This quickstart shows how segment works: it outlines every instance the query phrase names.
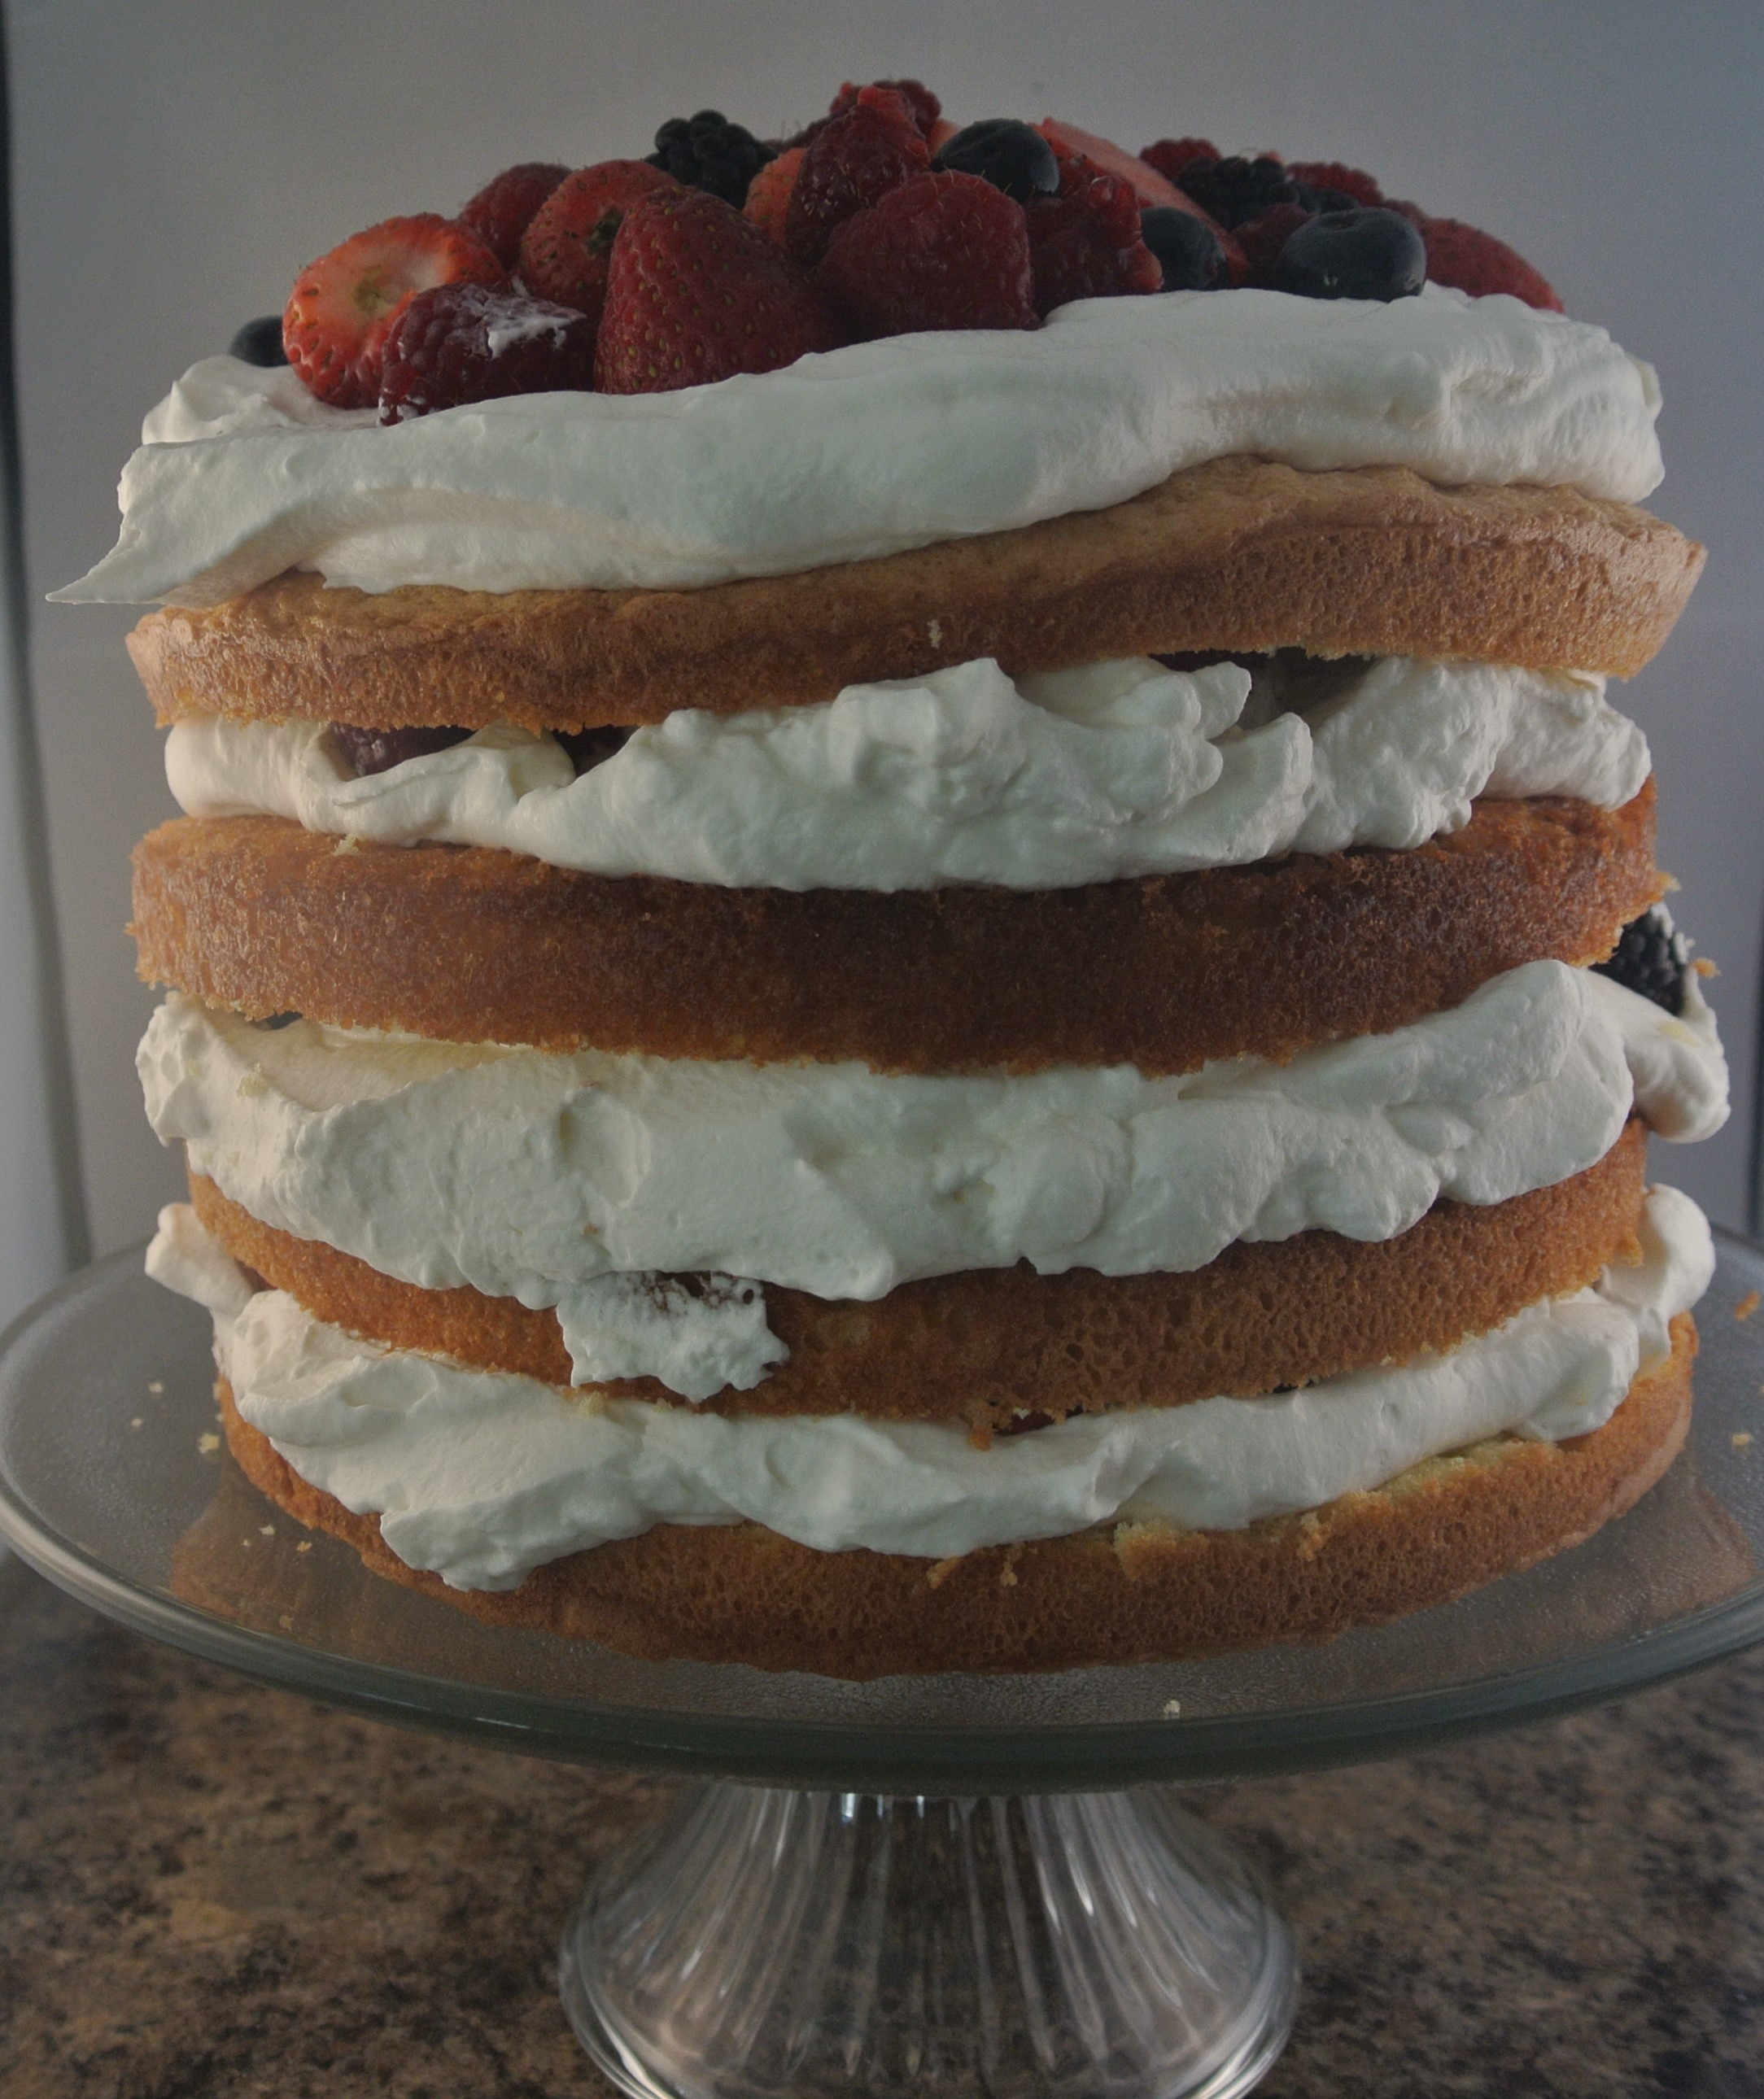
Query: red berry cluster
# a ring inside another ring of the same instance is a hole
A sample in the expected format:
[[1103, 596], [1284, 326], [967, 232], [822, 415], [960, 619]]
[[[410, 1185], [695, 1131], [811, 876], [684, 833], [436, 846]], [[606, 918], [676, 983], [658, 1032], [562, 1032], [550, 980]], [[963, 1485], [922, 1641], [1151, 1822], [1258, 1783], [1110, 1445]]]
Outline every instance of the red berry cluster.
[[[954, 329], [1035, 329], [1050, 310], [1072, 300], [1223, 284], [1306, 288], [1340, 271], [1327, 248], [1344, 211], [1369, 213], [1414, 249], [1397, 213], [1421, 236], [1428, 278], [1478, 294], [1499, 291], [1559, 310], [1555, 293], [1514, 251], [1473, 228], [1384, 198], [1373, 178], [1344, 165], [1224, 156], [1206, 139], [1160, 140], [1138, 156], [1052, 118], [1034, 126], [996, 119], [958, 131], [921, 82], [843, 85], [828, 112], [792, 140], [768, 146], [713, 111], [664, 125], [651, 160], [515, 165], [485, 187], [451, 221], [432, 213], [390, 220], [354, 236], [300, 273], [283, 319], [285, 354], [315, 394], [339, 407], [377, 407], [384, 422], [511, 394], [592, 388], [617, 394], [666, 390], [778, 368], [808, 353], [895, 334]], [[1310, 279], [1294, 273], [1288, 243], [1318, 220]]]

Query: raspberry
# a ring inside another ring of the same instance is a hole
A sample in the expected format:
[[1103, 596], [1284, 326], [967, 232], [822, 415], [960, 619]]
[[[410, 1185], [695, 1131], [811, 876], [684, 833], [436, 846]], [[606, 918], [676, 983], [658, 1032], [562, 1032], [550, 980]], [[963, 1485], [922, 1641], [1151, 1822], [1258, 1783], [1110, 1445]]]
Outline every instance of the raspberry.
[[[941, 100], [921, 81], [909, 78], [873, 82], [874, 86], [896, 93], [906, 106], [909, 115], [918, 130], [928, 139], [941, 117]], [[848, 81], [842, 85], [829, 108], [829, 118], [841, 115], [858, 101], [864, 90]]]
[[665, 172], [643, 161], [612, 161], [576, 170], [556, 187], [529, 225], [520, 250], [520, 274], [528, 289], [539, 297], [574, 308], [597, 324], [604, 302], [611, 249], [624, 214], [638, 201], [658, 192], [677, 191], [680, 187]]
[[1363, 171], [1339, 162], [1292, 162], [1287, 165], [1287, 175], [1293, 183], [1314, 189], [1338, 191], [1351, 197], [1358, 204], [1376, 207], [1386, 202], [1378, 181]]
[[742, 126], [728, 121], [719, 110], [704, 110], [688, 119], [675, 118], [663, 123], [655, 135], [656, 151], [649, 157], [649, 164], [662, 169], [683, 184], [703, 189], [740, 209], [745, 201], [751, 180], [775, 155]]
[[812, 266], [819, 260], [835, 227], [930, 166], [930, 149], [901, 95], [889, 88], [866, 87], [829, 121], [806, 147], [786, 213], [786, 247], [798, 262]]
[[627, 215], [614, 241], [596, 360], [596, 385], [606, 392], [627, 394], [671, 390], [786, 366], [804, 354], [838, 346], [841, 332], [812, 279], [753, 224], [708, 192], [671, 187], [667, 192], [640, 200]]
[[413, 295], [440, 284], [464, 281], [494, 287], [505, 282], [506, 272], [493, 252], [456, 224], [431, 213], [390, 219], [356, 235], [301, 271], [283, 317], [283, 341], [290, 363], [314, 394], [338, 408], [359, 408], [372, 405], [377, 395], [383, 344], [391, 324]]
[[1042, 315], [1071, 301], [1084, 297], [1157, 292], [1163, 287], [1162, 267], [1141, 237], [1139, 198], [1132, 185], [1076, 156], [1062, 162], [1062, 192], [1056, 197], [1037, 198], [1025, 208], [1033, 267], [1035, 304]]
[[1313, 214], [1296, 202], [1277, 204], [1236, 229], [1236, 236], [1248, 265], [1245, 283], [1252, 287], [1267, 288], [1273, 284], [1276, 262], [1288, 238], [1300, 226], [1305, 224]]
[[1541, 275], [1506, 244], [1463, 222], [1413, 212], [1412, 207], [1401, 213], [1416, 224], [1426, 245], [1427, 279], [1479, 297], [1500, 293], [1509, 293], [1533, 307], [1562, 312], [1562, 300]]
[[494, 252], [506, 269], [512, 270], [517, 261], [521, 238], [534, 216], [570, 170], [561, 164], [526, 163], [508, 169], [475, 194], [458, 214], [456, 222]]
[[1034, 303], [1027, 230], [1022, 207], [983, 178], [949, 171], [917, 176], [834, 229], [816, 279], [853, 337], [864, 339], [936, 329], [1032, 328], [1040, 325]]
[[788, 205], [806, 149], [792, 147], [760, 170], [750, 186], [743, 208], [745, 215], [781, 247], [785, 244]]
[[1142, 151], [1138, 156], [1171, 183], [1180, 186], [1181, 171], [1194, 161], [1216, 161], [1221, 157], [1211, 141], [1195, 138], [1185, 138], [1178, 140], [1160, 139]]
[[1593, 966], [1596, 970], [1678, 1016], [1683, 1014], [1687, 979], [1691, 965], [1684, 937], [1678, 934], [1665, 907], [1657, 904], [1624, 928], [1614, 953], [1604, 962]]
[[1184, 168], [1181, 187], [1222, 227], [1233, 230], [1277, 204], [1297, 202], [1296, 190], [1279, 160], [1270, 155], [1254, 158], [1236, 156], [1210, 163], [1197, 158]]
[[469, 284], [443, 285], [415, 296], [400, 315], [385, 338], [379, 393], [380, 420], [385, 425], [463, 404], [518, 394], [588, 389], [593, 379], [594, 325], [585, 315], [572, 309], [508, 291], [497, 292]]

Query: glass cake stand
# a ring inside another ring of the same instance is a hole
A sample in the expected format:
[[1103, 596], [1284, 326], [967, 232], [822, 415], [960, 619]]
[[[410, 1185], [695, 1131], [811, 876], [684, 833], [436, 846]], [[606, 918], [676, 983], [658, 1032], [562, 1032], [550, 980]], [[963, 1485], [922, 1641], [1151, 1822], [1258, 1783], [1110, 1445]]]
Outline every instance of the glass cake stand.
[[568, 2016], [598, 2065], [622, 2091], [679, 2099], [803, 2099], [835, 2092], [1221, 2099], [1249, 2090], [1276, 2057], [1291, 2020], [1298, 1978], [1291, 1941], [1247, 1863], [1176, 1803], [1172, 1787], [1386, 1756], [1609, 1699], [1764, 1639], [1764, 1320], [1735, 1317], [1764, 1283], [1764, 1251], [1718, 1234], [1719, 1270], [1705, 1305], [1691, 1446], [1639, 1507], [1581, 1547], [1453, 1604], [1322, 1646], [1274, 1648], [1195, 1663], [1031, 1675], [895, 1678], [861, 1685], [729, 1666], [639, 1663], [588, 1644], [487, 1628], [443, 1604], [368, 1575], [343, 1544], [306, 1534], [250, 1487], [218, 1444], [205, 1314], [146, 1281], [134, 1249], [82, 1271], [0, 1340], [0, 1530], [42, 1573], [126, 1626], [209, 1661], [375, 1717], [544, 1757], [684, 1772], [698, 1777], [664, 1821], [597, 1871], [565, 1934], [560, 1978]]

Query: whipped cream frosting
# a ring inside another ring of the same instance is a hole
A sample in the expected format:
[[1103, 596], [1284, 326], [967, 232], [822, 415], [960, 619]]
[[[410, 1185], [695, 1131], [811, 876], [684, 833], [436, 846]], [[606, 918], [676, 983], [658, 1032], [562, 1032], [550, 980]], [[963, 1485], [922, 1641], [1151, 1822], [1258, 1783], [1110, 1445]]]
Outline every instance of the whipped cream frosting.
[[[462, 1285], [556, 1310], [573, 1359], [609, 1377], [626, 1342], [604, 1330], [605, 1276], [701, 1270], [803, 1289], [828, 1300], [874, 1300], [912, 1278], [1028, 1261], [1042, 1274], [1083, 1267], [1115, 1275], [1201, 1267], [1235, 1240], [1278, 1240], [1314, 1226], [1377, 1241], [1407, 1230], [1441, 1195], [1484, 1205], [1561, 1180], [1595, 1163], [1617, 1139], [1634, 1098], [1663, 1135], [1705, 1135], [1726, 1116], [1726, 1075], [1711, 1014], [1696, 996], [1683, 1021], [1594, 973], [1540, 961], [1491, 979], [1462, 1005], [1397, 1031], [1307, 1050], [1282, 1066], [1247, 1057], [1159, 1079], [1123, 1067], [1004, 1076], [881, 1076], [857, 1063], [761, 1065], [462, 1045], [330, 1030], [302, 1020], [272, 1031], [175, 995], [153, 1017], [137, 1059], [154, 1129], [262, 1222], [356, 1256], [383, 1273], [427, 1288]], [[710, 1330], [719, 1315], [742, 1320], [736, 1369], [750, 1382], [763, 1367], [754, 1306], [704, 1314], [697, 1331], [712, 1356], [682, 1385], [658, 1321], [644, 1370], [696, 1397], [717, 1368]]]
[[1593, 496], [1640, 501], [1661, 480], [1655, 375], [1598, 328], [1500, 295], [1478, 299], [1435, 285], [1398, 301], [1318, 301], [1251, 289], [1081, 301], [1055, 311], [1040, 331], [932, 332], [854, 345], [767, 373], [675, 392], [628, 397], [566, 392], [490, 401], [380, 428], [372, 411], [328, 409], [291, 375], [220, 357], [196, 364], [152, 416], [121, 479], [119, 543], [60, 600], [214, 605], [293, 567], [372, 592], [420, 583], [496, 592], [534, 587], [679, 588], [813, 569], [1110, 506], [1203, 461], [1245, 453], [1306, 469], [1395, 464], [1443, 483], [1568, 485]]
[[704, 1525], [752, 1520], [819, 1551], [869, 1550], [941, 1558], [999, 1543], [1064, 1535], [1119, 1518], [1194, 1529], [1227, 1530], [1379, 1487], [1421, 1461], [1507, 1434], [1554, 1441], [1595, 1431], [1612, 1416], [1636, 1375], [1669, 1352], [1668, 1322], [1700, 1297], [1713, 1274], [1713, 1250], [1702, 1213], [1677, 1190], [1655, 1188], [1645, 1207], [1640, 1266], [1608, 1270], [1597, 1287], [1536, 1304], [1449, 1353], [1333, 1378], [1293, 1393], [1079, 1417], [977, 1450], [961, 1426], [834, 1417], [724, 1417], [552, 1387], [364, 1342], [315, 1320], [284, 1292], [257, 1292], [185, 1205], [168, 1208], [147, 1260], [150, 1274], [213, 1312], [218, 1360], [241, 1412], [302, 1477], [359, 1514], [377, 1514], [384, 1541], [403, 1560], [462, 1589], [508, 1589], [542, 1563], [666, 1522]]
[[644, 728], [581, 777], [555, 739], [505, 724], [373, 776], [354, 777], [320, 723], [191, 719], [174, 724], [166, 746], [167, 778], [181, 807], [192, 816], [279, 814], [315, 831], [403, 844], [423, 841], [506, 848], [559, 866], [610, 876], [642, 874], [732, 886], [897, 891], [966, 881], [1031, 891], [1255, 861], [1286, 851], [1412, 847], [1465, 824], [1475, 797], [1566, 794], [1614, 808], [1639, 792], [1650, 767], [1643, 733], [1605, 702], [1602, 676], [1397, 658], [1353, 664], [1307, 708], [1282, 705], [1288, 670], [1278, 658], [1255, 675], [1232, 662], [1184, 674], [1142, 657], [1013, 680], [988, 658], [913, 679], [848, 687], [829, 703], [719, 715], [688, 706]]

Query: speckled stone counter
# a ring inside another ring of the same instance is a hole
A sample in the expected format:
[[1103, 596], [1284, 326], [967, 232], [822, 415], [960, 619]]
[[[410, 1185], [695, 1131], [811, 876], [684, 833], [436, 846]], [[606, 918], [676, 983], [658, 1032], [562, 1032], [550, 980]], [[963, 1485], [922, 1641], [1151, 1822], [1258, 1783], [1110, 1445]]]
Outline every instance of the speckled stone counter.
[[[381, 1727], [251, 1685], [114, 1630], [12, 1563], [0, 1565], [0, 2099], [552, 2099], [605, 2092], [565, 2027], [551, 1980], [556, 1935], [592, 1862], [666, 1798], [662, 1783], [529, 1762]], [[1749, 2099], [1764, 2093], [1764, 1655], [1590, 1715], [1404, 1762], [1196, 1794], [1194, 1804], [1260, 1859], [1300, 1940], [1307, 1987], [1293, 2044], [1262, 2088], [1269, 2099], [1429, 2099], [1432, 2097]]]

